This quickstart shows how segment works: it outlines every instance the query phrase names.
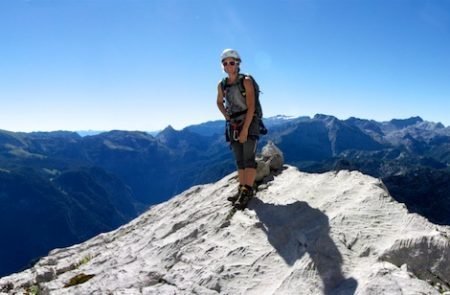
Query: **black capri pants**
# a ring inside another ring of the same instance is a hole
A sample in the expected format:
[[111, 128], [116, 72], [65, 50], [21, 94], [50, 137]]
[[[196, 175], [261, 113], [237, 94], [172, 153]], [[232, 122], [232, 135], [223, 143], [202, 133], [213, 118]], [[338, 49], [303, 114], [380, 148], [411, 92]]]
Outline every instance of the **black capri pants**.
[[257, 164], [255, 159], [256, 155], [257, 139], [253, 139], [249, 137], [246, 142], [242, 144], [237, 141], [233, 141], [231, 144], [234, 154], [236, 162], [237, 167], [239, 170], [247, 168], [257, 168]]

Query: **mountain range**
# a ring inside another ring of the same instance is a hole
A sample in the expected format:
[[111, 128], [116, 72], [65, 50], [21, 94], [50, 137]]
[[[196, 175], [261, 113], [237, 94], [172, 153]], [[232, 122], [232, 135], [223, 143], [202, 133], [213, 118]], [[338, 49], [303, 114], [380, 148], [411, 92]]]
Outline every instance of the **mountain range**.
[[[155, 136], [139, 131], [112, 131], [83, 137], [74, 132], [43, 132], [23, 133], [0, 130], [0, 233], [7, 242], [0, 245], [0, 276], [22, 269], [55, 247], [63, 247], [81, 242], [100, 233], [112, 230], [136, 217], [151, 205], [160, 203], [194, 185], [214, 182], [235, 170], [230, 149], [224, 139], [224, 121], [215, 121], [186, 127], [182, 130], [176, 130], [169, 126]], [[307, 172], [320, 172], [346, 170], [357, 170], [382, 180], [394, 198], [405, 204], [410, 211], [418, 213], [436, 224], [450, 225], [450, 128], [439, 123], [429, 122], [417, 117], [380, 122], [354, 118], [340, 120], [332, 116], [319, 114], [313, 117], [292, 118], [281, 116], [266, 119], [265, 123], [269, 130], [269, 134], [260, 138], [260, 146], [271, 140], [284, 152], [285, 162]]]

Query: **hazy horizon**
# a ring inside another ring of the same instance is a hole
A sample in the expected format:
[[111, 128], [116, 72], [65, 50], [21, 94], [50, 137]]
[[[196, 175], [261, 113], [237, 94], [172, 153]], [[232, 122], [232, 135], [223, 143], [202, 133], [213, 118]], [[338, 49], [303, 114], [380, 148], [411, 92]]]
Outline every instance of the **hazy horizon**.
[[[176, 130], [179, 131], [187, 127], [217, 121], [224, 121], [220, 118], [216, 120], [211, 120], [203, 122], [191, 124], [177, 128], [176, 128], [169, 124], [160, 129], [156, 130], [150, 130], [128, 129], [113, 129], [97, 130], [93, 129], [77, 130], [67, 130], [63, 129], [45, 130], [21, 131], [8, 130], [0, 128], [0, 131], [19, 132], [27, 133], [40, 132], [73, 132], [77, 133], [81, 136], [93, 135], [105, 132], [116, 131], [145, 132], [150, 134], [155, 135], [167, 128], [171, 127]], [[411, 116], [404, 118], [392, 118], [388, 120], [384, 120], [380, 121], [368, 118], [364, 118], [356, 117], [352, 116], [347, 118], [339, 118], [331, 114], [320, 114], [322, 115], [333, 116], [340, 120], [346, 120], [352, 118], [367, 120], [371, 120], [382, 123], [387, 122], [393, 120], [404, 120], [412, 118], [417, 116]], [[315, 116], [289, 116], [281, 114], [269, 117], [264, 117], [264, 119], [268, 119], [273, 118], [280, 116], [288, 117], [293, 119], [301, 117], [307, 117], [312, 118]], [[450, 127], [449, 125], [446, 125], [441, 122], [427, 120], [426, 118], [420, 118], [427, 122], [437, 123], [441, 123], [446, 127]]]

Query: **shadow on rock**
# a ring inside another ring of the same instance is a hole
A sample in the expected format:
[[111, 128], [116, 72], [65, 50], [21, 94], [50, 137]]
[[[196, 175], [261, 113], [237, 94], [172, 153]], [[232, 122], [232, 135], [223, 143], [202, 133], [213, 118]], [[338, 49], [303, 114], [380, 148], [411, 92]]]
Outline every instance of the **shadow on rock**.
[[358, 283], [352, 278], [347, 279], [343, 276], [341, 267], [342, 263], [342, 256], [331, 238], [329, 234], [330, 229], [328, 217], [324, 213], [317, 209], [310, 207], [306, 202], [296, 201], [295, 203], [284, 205], [279, 205], [262, 202], [259, 198], [255, 198], [250, 202], [248, 207], [256, 212], [259, 219], [264, 225], [262, 228], [265, 232], [270, 243], [287, 264], [291, 266], [307, 252], [312, 260], [316, 269], [324, 284], [324, 294], [354, 294]]

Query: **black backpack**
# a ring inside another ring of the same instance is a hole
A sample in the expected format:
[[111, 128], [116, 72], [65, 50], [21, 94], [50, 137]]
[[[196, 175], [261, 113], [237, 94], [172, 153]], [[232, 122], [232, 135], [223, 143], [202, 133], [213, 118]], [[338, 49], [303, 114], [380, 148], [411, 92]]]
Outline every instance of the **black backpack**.
[[[259, 119], [260, 125], [260, 131], [259, 129], [260, 134], [264, 135], [268, 133], [267, 129], [264, 125], [262, 118], [263, 118], [263, 113], [260, 101], [259, 96], [261, 92], [258, 84], [254, 78], [249, 74], [239, 74], [238, 81], [238, 86], [241, 93], [243, 97], [246, 97], [246, 93], [244, 85], [244, 81], [246, 77], [248, 77], [252, 80], [254, 88], [255, 98], [255, 114], [260, 120]], [[228, 77], [224, 77], [226, 78], [223, 78], [221, 84], [223, 93], [225, 93], [225, 90], [231, 85], [228, 85]]]

